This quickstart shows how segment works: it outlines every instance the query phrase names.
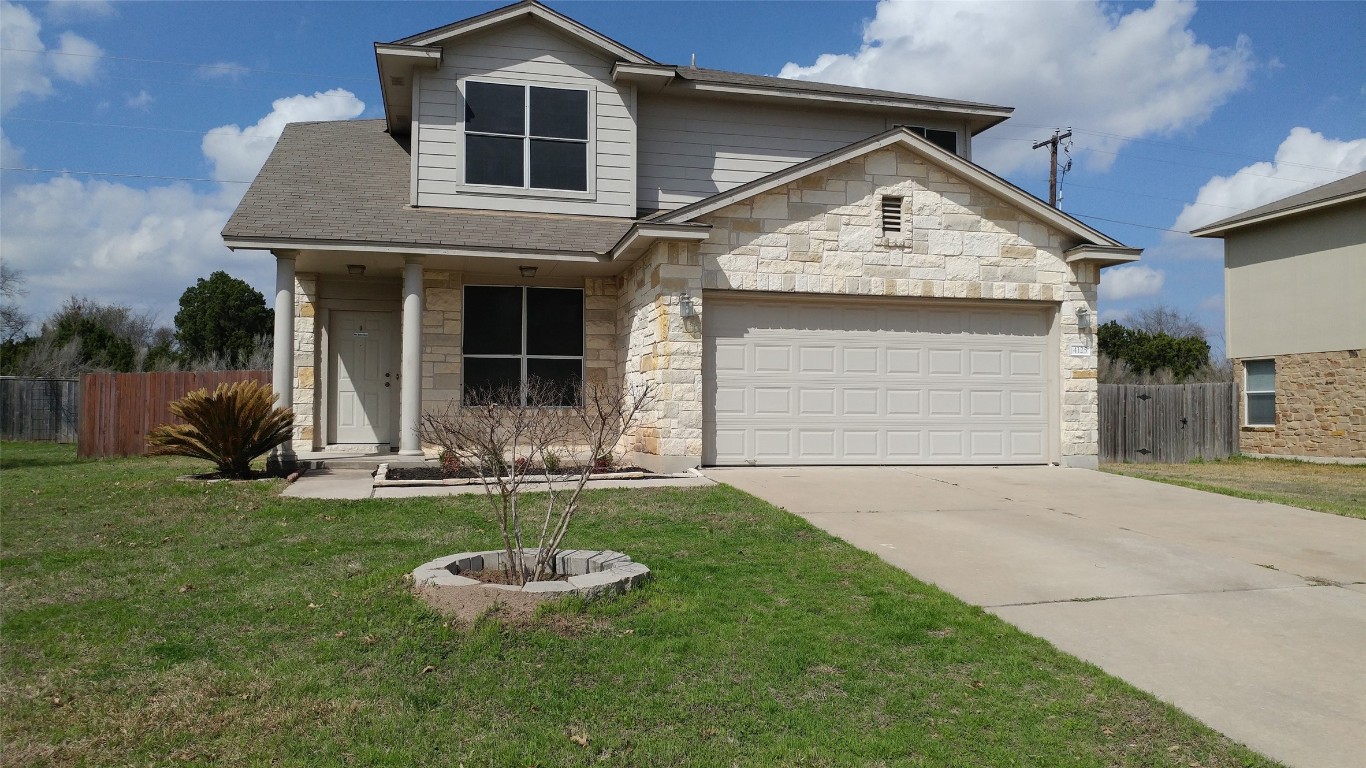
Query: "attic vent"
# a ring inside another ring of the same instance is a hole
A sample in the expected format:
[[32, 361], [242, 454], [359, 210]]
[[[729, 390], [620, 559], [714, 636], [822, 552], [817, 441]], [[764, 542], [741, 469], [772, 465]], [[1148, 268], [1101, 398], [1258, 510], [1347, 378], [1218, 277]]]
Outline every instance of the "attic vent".
[[396, 86], [400, 86], [404, 85], [405, 79], [403, 76], [391, 76], [390, 79], [392, 85]]
[[903, 215], [903, 197], [882, 197], [882, 229], [884, 234], [901, 232]]

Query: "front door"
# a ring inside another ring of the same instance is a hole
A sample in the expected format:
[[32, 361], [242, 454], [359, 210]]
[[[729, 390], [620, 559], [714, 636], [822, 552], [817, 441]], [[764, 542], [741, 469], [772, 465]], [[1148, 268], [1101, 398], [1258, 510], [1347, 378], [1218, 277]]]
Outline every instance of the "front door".
[[391, 442], [394, 404], [397, 396], [397, 370], [394, 365], [393, 318], [392, 313], [355, 311], [332, 311], [331, 318], [330, 346], [332, 351], [333, 395], [331, 442], [343, 444], [386, 444]]

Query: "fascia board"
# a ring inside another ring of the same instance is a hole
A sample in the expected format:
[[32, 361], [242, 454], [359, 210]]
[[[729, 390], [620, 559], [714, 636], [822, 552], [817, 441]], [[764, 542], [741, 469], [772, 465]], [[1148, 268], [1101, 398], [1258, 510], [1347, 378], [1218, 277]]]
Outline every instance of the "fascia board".
[[1289, 216], [1297, 215], [1324, 208], [1366, 198], [1366, 190], [1268, 213], [1246, 219], [1227, 221], [1191, 230], [1189, 234], [1196, 237], [1219, 237], [1232, 230], [1263, 223]]

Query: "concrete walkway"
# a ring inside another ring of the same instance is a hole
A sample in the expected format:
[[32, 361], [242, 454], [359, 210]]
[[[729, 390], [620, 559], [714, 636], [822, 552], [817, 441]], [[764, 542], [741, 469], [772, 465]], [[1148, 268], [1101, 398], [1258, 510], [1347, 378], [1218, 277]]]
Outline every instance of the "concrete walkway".
[[[433, 497], [485, 493], [481, 485], [437, 486], [403, 486], [373, 487], [374, 471], [366, 469], [324, 469], [309, 471], [282, 492], [283, 496], [301, 498], [340, 500]], [[713, 481], [704, 477], [670, 477], [627, 480], [590, 480], [587, 489], [622, 488], [686, 487], [714, 485]], [[537, 485], [526, 485], [527, 492], [536, 492]]]
[[1366, 764], [1366, 521], [1234, 498], [1094, 471], [1038, 467], [980, 468], [849, 468], [708, 469], [708, 476], [761, 497], [866, 550], [1170, 702], [1226, 734], [1275, 759], [1300, 768], [1359, 768]]

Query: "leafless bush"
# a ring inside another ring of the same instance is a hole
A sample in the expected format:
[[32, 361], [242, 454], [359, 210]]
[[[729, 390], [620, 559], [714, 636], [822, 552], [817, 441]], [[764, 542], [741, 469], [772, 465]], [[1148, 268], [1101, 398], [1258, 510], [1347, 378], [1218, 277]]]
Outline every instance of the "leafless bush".
[[[464, 467], [476, 470], [502, 537], [512, 583], [540, 580], [554, 569], [554, 557], [579, 507], [581, 494], [598, 458], [610, 454], [623, 437], [632, 430], [643, 409], [653, 400], [653, 388], [646, 386], [631, 388], [600, 384], [584, 385], [577, 398], [567, 397], [564, 387], [532, 379], [526, 386], [510, 385], [469, 393], [466, 405], [452, 403], [444, 412], [424, 414], [421, 430], [422, 441], [439, 446], [448, 462], [452, 456]], [[527, 511], [520, 497], [532, 481], [547, 493], [543, 510]], [[525, 557], [534, 537], [535, 559]]]
[[1137, 370], [1124, 361], [1107, 355], [1099, 355], [1098, 379], [1100, 383], [1113, 384], [1158, 385], [1185, 383], [1220, 383], [1234, 380], [1232, 366], [1227, 360], [1222, 363], [1208, 363], [1194, 370], [1191, 375], [1179, 379], [1170, 369], [1160, 368], [1152, 372]]

